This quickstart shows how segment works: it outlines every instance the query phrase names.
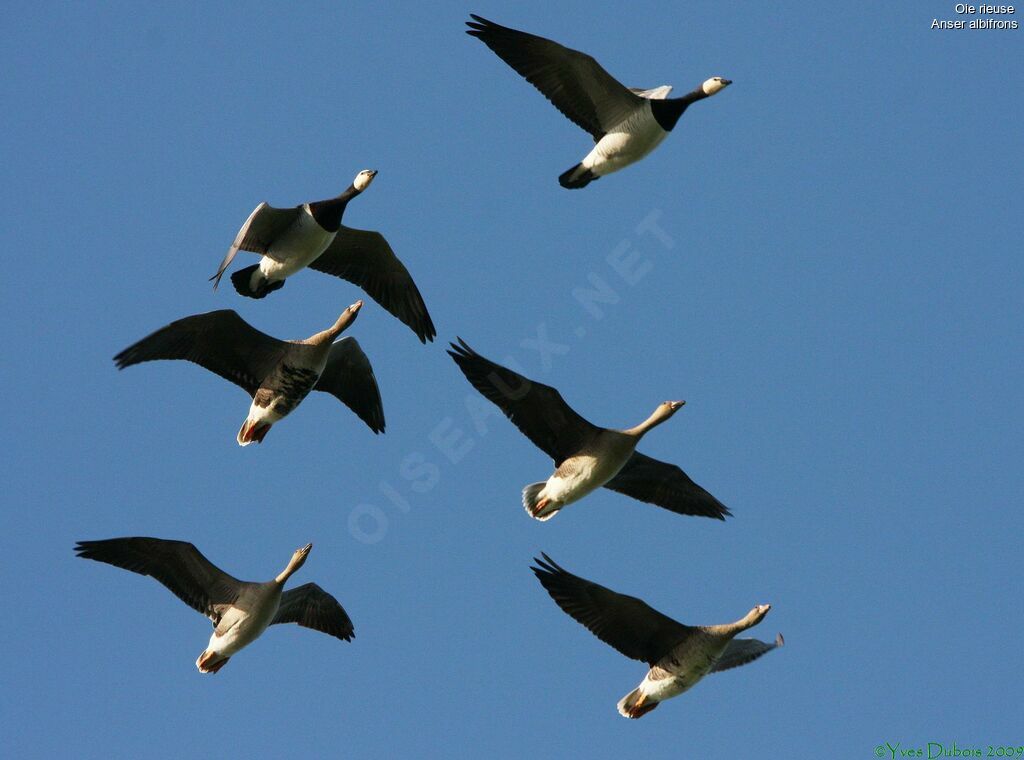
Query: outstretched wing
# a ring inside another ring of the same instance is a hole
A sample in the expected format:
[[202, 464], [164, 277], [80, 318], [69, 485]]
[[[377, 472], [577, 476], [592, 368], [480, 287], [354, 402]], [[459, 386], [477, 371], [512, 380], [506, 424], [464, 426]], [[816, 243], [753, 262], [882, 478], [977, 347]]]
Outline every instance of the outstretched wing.
[[215, 625], [219, 622], [222, 610], [237, 599], [243, 583], [219, 569], [203, 556], [193, 544], [187, 542], [146, 537], [127, 537], [93, 541], [79, 541], [75, 548], [77, 556], [110, 564], [139, 574], [153, 577], [189, 606], [210, 618]]
[[282, 595], [278, 611], [270, 624], [296, 623], [300, 626], [316, 630], [346, 641], [351, 641], [354, 636], [354, 628], [351, 620], [339, 602], [315, 583], [309, 583], [286, 591]]
[[543, 559], [534, 558], [538, 567], [530, 567], [556, 603], [568, 614], [599, 638], [627, 657], [646, 662], [652, 667], [677, 644], [692, 633], [693, 629], [674, 620], [653, 609], [640, 599], [618, 593], [570, 573], [559, 566], [545, 554], [541, 554]]
[[729, 509], [708, 492], [693, 481], [678, 466], [659, 461], [635, 451], [632, 456], [618, 473], [605, 487], [644, 502], [653, 504], [680, 514], [709, 517], [722, 520], [731, 514]]
[[324, 370], [313, 389], [332, 394], [348, 407], [376, 433], [381, 433], [386, 428], [380, 393], [370, 362], [355, 339], [347, 336], [333, 344]]
[[274, 208], [263, 202], [252, 212], [239, 231], [215, 274], [209, 279], [214, 281], [214, 290], [216, 290], [223, 275], [239, 250], [243, 250], [267, 255], [268, 250], [275, 239], [297, 219], [302, 210], [302, 206], [284, 209]]
[[612, 77], [591, 56], [564, 46], [551, 40], [502, 26], [471, 13], [472, 21], [466, 22], [469, 27], [467, 34], [478, 38], [544, 95], [565, 116], [599, 140], [610, 130], [625, 121], [643, 102], [640, 96], [632, 92]]
[[479, 355], [460, 338], [458, 344], [451, 343], [449, 353], [471, 384], [486, 398], [498, 406], [520, 431], [559, 465], [567, 458], [579, 452], [588, 441], [601, 431], [576, 413], [564, 400], [556, 389], [524, 377]]
[[781, 632], [773, 643], [768, 643], [752, 638], [733, 639], [713, 667], [710, 672], [719, 672], [747, 664], [757, 659], [768, 652], [785, 644]]
[[312, 269], [345, 279], [361, 287], [366, 293], [390, 313], [412, 329], [423, 343], [434, 340], [436, 331], [422, 297], [409, 272], [397, 257], [385, 238], [379, 232], [354, 229], [342, 225], [332, 243], [318, 258], [307, 266]]
[[278, 364], [290, 344], [267, 335], [250, 326], [234, 310], [218, 310], [177, 320], [125, 349], [113, 358], [119, 369], [146, 361], [159, 360], [187, 360], [199, 365], [242, 387], [253, 396], [262, 382]]

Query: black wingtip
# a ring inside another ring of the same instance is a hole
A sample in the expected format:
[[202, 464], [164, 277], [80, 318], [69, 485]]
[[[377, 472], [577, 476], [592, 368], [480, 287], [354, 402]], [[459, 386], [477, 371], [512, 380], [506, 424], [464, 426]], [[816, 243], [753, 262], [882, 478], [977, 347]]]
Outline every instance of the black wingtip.
[[74, 548], [75, 553], [77, 557], [89, 559], [94, 559], [94, 549], [97, 544], [102, 543], [99, 541], [77, 541]]
[[436, 330], [431, 320], [430, 322], [429, 317], [427, 323], [421, 330], [416, 332], [417, 336], [423, 345], [429, 342], [433, 342], [436, 337]]
[[462, 360], [468, 359], [478, 355], [462, 338], [457, 336], [456, 339], [457, 342], [449, 342], [449, 348], [445, 351], [458, 363]]
[[537, 566], [531, 566], [531, 569], [543, 584], [546, 579], [567, 572], [557, 564], [550, 556], [541, 551], [540, 558], [534, 556], [533, 561]]
[[467, 34], [478, 38], [482, 38], [487, 35], [506, 30], [508, 28], [476, 14], [470, 13], [471, 21], [464, 22], [469, 28], [465, 30]]

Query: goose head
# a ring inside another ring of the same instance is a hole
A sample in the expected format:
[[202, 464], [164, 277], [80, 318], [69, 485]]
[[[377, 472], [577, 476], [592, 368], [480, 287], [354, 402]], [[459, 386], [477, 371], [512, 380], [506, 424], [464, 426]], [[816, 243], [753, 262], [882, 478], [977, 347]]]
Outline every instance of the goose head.
[[660, 404], [654, 412], [659, 415], [664, 419], [668, 419], [678, 411], [686, 403], [683, 399], [676, 401], [665, 401]]
[[377, 174], [377, 170], [364, 169], [358, 173], [352, 183], [354, 188], [357, 192], [361, 192], [368, 188]]
[[363, 305], [363, 301], [361, 299], [356, 302], [345, 309], [339, 317], [334, 326], [333, 330], [336, 335], [349, 327], [355, 320], [359, 312]]
[[771, 604], [761, 604], [754, 607], [741, 621], [745, 628], [752, 627], [760, 623], [771, 609]]
[[685, 405], [685, 401], [679, 400], [677, 401], [665, 401], [658, 405], [647, 422], [649, 429], [669, 419], [681, 408]]
[[646, 420], [635, 427], [621, 431], [639, 438], [646, 434], [649, 430], [670, 418], [686, 403], [681, 400], [679, 401], [668, 401], [662, 402]]
[[732, 80], [722, 78], [722, 77], [715, 76], [708, 79], [703, 82], [701, 88], [705, 95], [710, 96], [715, 94], [732, 83]]
[[275, 579], [276, 582], [282, 584], [304, 564], [312, 548], [312, 544], [310, 543], [298, 549], [294, 552], [285, 569]]
[[363, 300], [359, 300], [344, 310], [332, 326], [324, 330], [313, 335], [307, 339], [299, 342], [304, 344], [329, 347], [336, 337], [353, 323], [363, 305]]

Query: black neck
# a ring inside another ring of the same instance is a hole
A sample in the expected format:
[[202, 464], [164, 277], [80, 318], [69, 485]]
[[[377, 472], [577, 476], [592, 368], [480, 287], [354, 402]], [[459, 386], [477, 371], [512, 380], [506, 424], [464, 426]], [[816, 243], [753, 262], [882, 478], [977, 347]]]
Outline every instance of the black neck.
[[679, 98], [661, 99], [654, 99], [650, 100], [652, 112], [660, 127], [668, 133], [672, 130], [689, 105], [694, 102], [708, 97], [701, 86]]
[[340, 226], [343, 215], [348, 202], [361, 192], [351, 186], [335, 198], [309, 203], [310, 212], [320, 227], [329, 232], [337, 232]]

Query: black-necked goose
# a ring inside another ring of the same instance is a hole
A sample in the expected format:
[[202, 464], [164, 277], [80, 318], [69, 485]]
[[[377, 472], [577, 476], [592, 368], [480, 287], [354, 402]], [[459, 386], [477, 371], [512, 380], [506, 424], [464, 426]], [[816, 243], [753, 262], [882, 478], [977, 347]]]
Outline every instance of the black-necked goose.
[[409, 272], [380, 233], [346, 227], [340, 224], [348, 202], [366, 189], [377, 174], [377, 170], [362, 170], [356, 177], [351, 186], [337, 197], [284, 209], [272, 207], [263, 201], [251, 214], [238, 233], [212, 280], [215, 289], [239, 250], [263, 254], [260, 263], [235, 271], [230, 277], [239, 294], [253, 298], [261, 298], [283, 286], [285, 279], [306, 267], [345, 279], [359, 286], [380, 305], [413, 330], [423, 343], [434, 339], [436, 331], [422, 297]]
[[690, 104], [715, 94], [732, 82], [721, 77], [711, 77], [691, 92], [679, 98], [666, 98], [672, 88], [668, 85], [646, 90], [625, 87], [605, 71], [593, 57], [544, 38], [502, 26], [471, 13], [467, 34], [477, 37], [536, 88], [568, 118], [593, 136], [596, 145], [584, 159], [559, 177], [559, 184], [568, 189], [581, 188], [602, 176], [619, 170], [645, 157], [665, 139]]
[[202, 673], [216, 673], [239, 651], [259, 637], [269, 625], [293, 622], [349, 642], [354, 636], [354, 628], [348, 615], [335, 598], [312, 582], [283, 592], [284, 583], [306, 562], [312, 543], [296, 550], [285, 569], [270, 582], [242, 582], [214, 566], [192, 543], [145, 537], [128, 537], [76, 543], [77, 556], [110, 564], [139, 574], [153, 577], [189, 606], [210, 618], [215, 628], [208, 645], [195, 664]]
[[529, 514], [539, 520], [548, 520], [563, 507], [582, 498], [602, 486], [677, 513], [723, 519], [731, 513], [713, 496], [690, 479], [679, 467], [656, 460], [636, 451], [636, 444], [650, 429], [670, 418], [685, 402], [670, 400], [659, 405], [648, 419], [634, 427], [624, 430], [597, 427], [580, 416], [567, 404], [556, 389], [524, 377], [481, 356], [459, 338], [459, 345], [452, 344], [449, 353], [472, 385], [486, 398], [498, 406], [511, 421], [539, 448], [553, 458], [556, 470], [547, 481], [530, 484], [523, 489], [523, 504]]
[[253, 328], [232, 310], [222, 310], [186, 317], [170, 324], [129, 347], [113, 358], [119, 369], [146, 361], [179, 359], [193, 362], [242, 387], [253, 398], [248, 416], [236, 437], [240, 446], [262, 442], [271, 426], [290, 413], [313, 390], [331, 393], [346, 405], [376, 433], [384, 432], [385, 423], [379, 389], [369, 361], [354, 338], [334, 339], [354, 321], [363, 303], [358, 301], [343, 312], [333, 326], [304, 340], [284, 341], [269, 336]]
[[747, 664], [785, 643], [780, 633], [773, 644], [750, 638], [735, 639], [736, 635], [760, 623], [771, 608], [768, 604], [758, 605], [739, 621], [727, 624], [694, 627], [682, 624], [660, 613], [638, 598], [623, 595], [570, 573], [543, 554], [531, 569], [560, 608], [602, 640], [627, 657], [645, 662], [651, 667], [641, 684], [617, 703], [617, 710], [625, 717], [638, 718], [657, 707], [659, 703], [689, 690], [706, 675]]

